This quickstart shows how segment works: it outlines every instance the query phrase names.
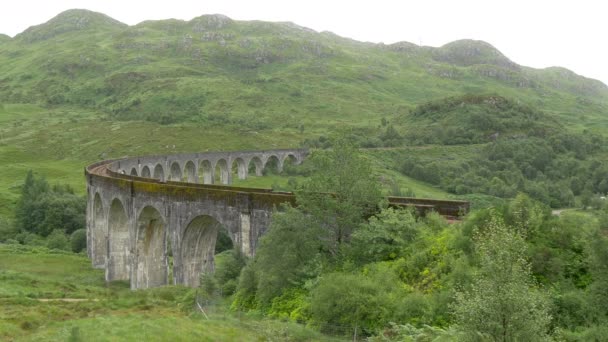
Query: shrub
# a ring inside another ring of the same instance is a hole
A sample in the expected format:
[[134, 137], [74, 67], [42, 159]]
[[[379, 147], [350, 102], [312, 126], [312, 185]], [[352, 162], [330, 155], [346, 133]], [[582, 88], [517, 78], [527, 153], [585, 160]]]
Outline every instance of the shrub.
[[85, 249], [86, 249], [87, 245], [86, 236], [86, 230], [84, 229], [80, 229], [73, 232], [70, 237], [70, 242], [71, 248], [73, 252], [78, 253]]
[[70, 243], [67, 236], [64, 232], [63, 230], [55, 230], [48, 236], [47, 241], [47, 247], [50, 249], [66, 250], [70, 250]]
[[311, 293], [311, 313], [314, 321], [321, 323], [323, 329], [335, 325], [345, 325], [353, 327], [357, 326], [365, 333], [369, 334], [379, 329], [388, 323], [393, 316], [395, 309], [395, 303], [392, 299], [391, 294], [395, 289], [390, 286], [398, 286], [393, 282], [380, 281], [375, 277], [367, 277], [361, 274], [339, 273], [333, 273], [322, 277], [318, 285]]
[[14, 225], [10, 222], [4, 218], [0, 217], [0, 242], [4, 242], [10, 239], [14, 239], [18, 233], [18, 231]]

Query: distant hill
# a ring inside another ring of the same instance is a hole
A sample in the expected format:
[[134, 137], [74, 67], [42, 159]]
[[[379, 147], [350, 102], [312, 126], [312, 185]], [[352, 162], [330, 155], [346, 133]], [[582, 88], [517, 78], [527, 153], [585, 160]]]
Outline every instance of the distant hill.
[[141, 119], [163, 123], [190, 121], [217, 123], [231, 122], [260, 130], [275, 124], [317, 126], [341, 124], [366, 125], [385, 117], [400, 117], [424, 102], [465, 94], [499, 94], [568, 119], [581, 115], [607, 115], [608, 111], [608, 87], [601, 82], [583, 77], [563, 68], [534, 69], [519, 65], [486, 42], [470, 40], [455, 41], [438, 48], [426, 47], [404, 42], [389, 45], [358, 42], [327, 32], [322, 33], [291, 23], [234, 20], [222, 15], [204, 15], [188, 21], [172, 20], [145, 21], [134, 26], [128, 26], [103, 14], [82, 10], [68, 10], [43, 24], [31, 27], [14, 38], [0, 36], [0, 101], [61, 106], [65, 105], [98, 110], [117, 120]]
[[108, 31], [124, 28], [128, 26], [106, 15], [88, 10], [78, 9], [73, 9], [65, 11], [43, 24], [30, 27], [15, 37], [18, 40], [26, 42], [34, 42], [49, 39], [68, 32], [77, 31], [88, 31], [92, 33], [95, 31]]

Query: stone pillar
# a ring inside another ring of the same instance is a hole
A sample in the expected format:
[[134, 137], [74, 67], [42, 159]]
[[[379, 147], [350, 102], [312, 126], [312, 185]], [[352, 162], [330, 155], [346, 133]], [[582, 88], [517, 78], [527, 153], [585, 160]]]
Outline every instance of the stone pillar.
[[240, 231], [241, 235], [240, 244], [241, 252], [245, 255], [249, 257], [253, 256], [251, 245], [251, 217], [250, 213], [246, 212], [240, 212]]
[[238, 173], [238, 178], [241, 180], [247, 179], [248, 171], [248, 165], [245, 164], [245, 162], [240, 162], [242, 163], [238, 163], [237, 167]]

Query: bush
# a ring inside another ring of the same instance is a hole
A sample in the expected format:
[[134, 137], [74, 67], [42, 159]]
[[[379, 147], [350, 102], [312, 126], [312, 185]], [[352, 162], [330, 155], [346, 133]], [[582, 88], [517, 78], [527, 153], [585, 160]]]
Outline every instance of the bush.
[[14, 225], [10, 222], [4, 218], [0, 217], [0, 242], [4, 242], [10, 239], [14, 239], [18, 233], [18, 231]]
[[200, 286], [203, 291], [204, 295], [208, 298], [210, 298], [214, 297], [218, 289], [216, 280], [215, 279], [211, 274], [207, 273], [201, 273]]
[[221, 290], [222, 295], [227, 296], [231, 295], [235, 292], [237, 284], [237, 280], [242, 269], [245, 265], [245, 259], [241, 253], [235, 250], [229, 250], [217, 255], [216, 256], [216, 267], [214, 277], [220, 290]]
[[21, 232], [16, 236], [16, 240], [20, 242], [22, 244], [32, 246], [46, 246], [46, 242], [43, 237], [40, 236], [36, 234], [25, 232]]
[[269, 316], [282, 319], [286, 319], [297, 322], [303, 322], [309, 319], [308, 312], [309, 304], [307, 298], [308, 293], [304, 290], [297, 288], [292, 288], [284, 291], [282, 295], [274, 298], [268, 313]]
[[70, 250], [70, 243], [67, 236], [64, 232], [63, 230], [55, 230], [48, 236], [47, 241], [47, 246], [49, 249]]
[[236, 293], [235, 298], [230, 307], [235, 310], [242, 309], [240, 310], [255, 309], [257, 305], [256, 295], [257, 287], [257, 275], [255, 271], [255, 265], [253, 261], [245, 266], [241, 271], [238, 284], [238, 290]]
[[87, 243], [86, 230], [84, 229], [80, 229], [73, 232], [70, 237], [70, 242], [71, 248], [73, 252], [78, 253], [87, 248]]
[[313, 320], [320, 323], [323, 329], [334, 325], [346, 325], [352, 327], [358, 326], [365, 333], [369, 334], [385, 326], [393, 317], [395, 309], [395, 303], [391, 294], [395, 292], [396, 282], [381, 281], [375, 277], [367, 277], [361, 274], [333, 273], [322, 277], [318, 285], [311, 293], [311, 312]]

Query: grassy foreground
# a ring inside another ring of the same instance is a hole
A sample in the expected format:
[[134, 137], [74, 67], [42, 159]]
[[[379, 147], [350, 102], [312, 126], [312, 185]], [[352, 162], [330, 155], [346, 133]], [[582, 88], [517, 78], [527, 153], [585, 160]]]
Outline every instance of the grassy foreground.
[[127, 282], [105, 283], [103, 270], [92, 269], [86, 256], [50, 250], [45, 248], [0, 244], [0, 340], [7, 341], [277, 341], [293, 341], [326, 340], [330, 338], [298, 325], [284, 322], [260, 319], [229, 312], [223, 304], [216, 305], [208, 314], [209, 320], [194, 309], [195, 289], [173, 286], [148, 290], [130, 291]]

